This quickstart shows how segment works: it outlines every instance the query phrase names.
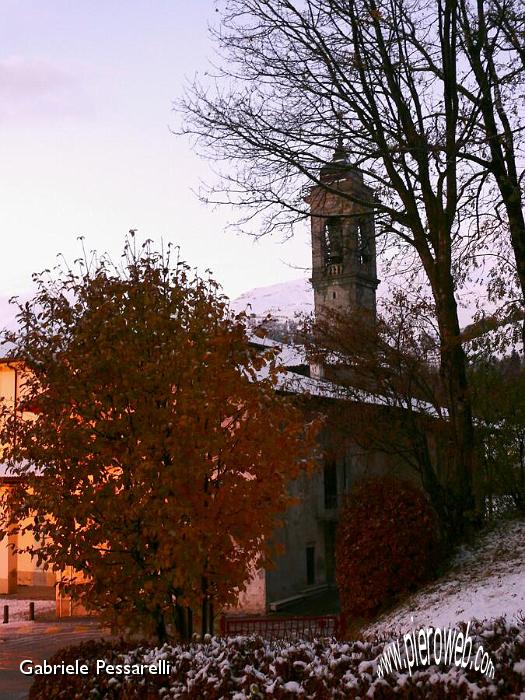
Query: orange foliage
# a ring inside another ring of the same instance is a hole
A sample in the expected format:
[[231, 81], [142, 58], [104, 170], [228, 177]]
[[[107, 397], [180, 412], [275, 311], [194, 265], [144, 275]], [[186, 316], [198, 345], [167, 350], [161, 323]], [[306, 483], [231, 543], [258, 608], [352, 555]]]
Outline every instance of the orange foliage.
[[275, 391], [279, 372], [274, 351], [261, 352], [249, 345], [242, 317], [232, 315], [215, 282], [194, 276], [183, 262], [171, 267], [169, 261], [146, 246], [137, 255], [127, 243], [124, 268], [116, 269], [104, 258], [76, 271], [67, 270], [53, 283], [41, 276], [35, 300], [19, 312], [20, 331], [12, 336], [18, 358], [25, 364], [26, 403], [40, 407], [35, 421], [21, 422], [4, 410], [0, 441], [9, 444], [7, 457], [32, 490], [13, 490], [8, 504], [11, 524], [35, 513], [30, 527], [43, 543], [37, 554], [57, 570], [72, 566], [90, 580], [83, 588], [84, 603], [121, 628], [154, 629], [161, 637], [176, 618], [175, 605], [199, 606], [203, 595], [203, 582], [217, 606], [234, 603], [254, 563], [260, 565], [272, 556], [269, 542], [277, 521], [290, 502], [286, 489], [289, 481], [311, 466], [314, 430], [291, 400]]

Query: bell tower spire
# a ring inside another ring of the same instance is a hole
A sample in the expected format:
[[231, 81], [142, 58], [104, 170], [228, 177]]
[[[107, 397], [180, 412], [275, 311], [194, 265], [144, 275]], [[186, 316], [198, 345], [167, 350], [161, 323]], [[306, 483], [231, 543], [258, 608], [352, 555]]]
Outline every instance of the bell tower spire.
[[331, 191], [320, 185], [311, 188], [305, 200], [310, 204], [312, 249], [312, 283], [314, 291], [314, 303], [316, 316], [334, 309], [349, 311], [363, 309], [376, 314], [376, 289], [379, 282], [377, 278], [374, 220], [374, 200], [372, 190], [364, 183], [362, 173], [348, 163], [348, 152], [340, 135], [331, 161], [321, 168], [319, 178]]

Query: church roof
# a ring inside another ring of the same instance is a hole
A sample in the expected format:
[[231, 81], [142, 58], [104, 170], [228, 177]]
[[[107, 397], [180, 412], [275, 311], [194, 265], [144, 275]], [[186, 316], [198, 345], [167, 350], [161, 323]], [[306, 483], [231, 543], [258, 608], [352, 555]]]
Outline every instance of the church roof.
[[[279, 376], [277, 389], [285, 393], [296, 394], [334, 400], [347, 400], [386, 407], [408, 409], [434, 417], [438, 417], [438, 413], [435, 407], [431, 403], [414, 398], [409, 398], [410, 406], [397, 395], [387, 396], [355, 387], [344, 386], [335, 382], [316, 376], [307, 376], [295, 369], [308, 363], [302, 346], [282, 343], [274, 341], [266, 337], [261, 339], [253, 334], [250, 338], [250, 343], [263, 349], [269, 347], [275, 347], [279, 349], [278, 361], [284, 369]], [[269, 375], [266, 367], [258, 372], [258, 376], [262, 379]]]

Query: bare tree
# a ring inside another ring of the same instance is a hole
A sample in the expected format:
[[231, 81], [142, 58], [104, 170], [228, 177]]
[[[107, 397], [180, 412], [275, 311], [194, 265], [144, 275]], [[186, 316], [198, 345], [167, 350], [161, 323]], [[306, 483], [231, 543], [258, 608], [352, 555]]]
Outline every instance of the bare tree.
[[401, 253], [414, 252], [427, 277], [434, 299], [440, 339], [440, 370], [454, 443], [452, 465], [459, 513], [464, 515], [474, 507], [472, 491], [473, 443], [472, 411], [457, 312], [455, 267], [464, 242], [464, 224], [476, 211], [476, 194], [486, 177], [482, 164], [464, 154], [471, 153], [479, 119], [480, 104], [458, 89], [470, 67], [461, 65], [460, 13], [457, 0], [436, 0], [430, 3], [417, 0], [229, 0], [215, 35], [222, 59], [213, 81], [194, 82], [181, 103], [187, 119], [180, 131], [195, 136], [198, 149], [221, 162], [218, 183], [204, 194], [209, 200], [232, 202], [247, 208], [245, 220], [262, 213], [262, 232], [290, 226], [308, 214], [302, 198], [304, 182], [355, 201], [357, 196], [338, 187], [338, 177], [323, 178], [321, 173], [342, 163], [329, 163], [333, 146], [338, 139], [346, 149], [345, 165], [359, 170], [376, 193], [377, 233], [396, 245]]
[[413, 303], [401, 291], [385, 308], [383, 314], [371, 319], [370, 315], [360, 311], [351, 312], [333, 311], [330, 316], [309, 320], [305, 323], [303, 339], [307, 354], [311, 361], [324, 367], [325, 376], [339, 386], [339, 399], [330, 416], [330, 424], [337, 434], [365, 449], [388, 455], [396, 470], [407, 470], [417, 477], [439, 516], [442, 532], [452, 541], [458, 534], [458, 511], [445, 456], [450, 440], [450, 424], [444, 404], [443, 387], [439, 375], [439, 348], [432, 305], [425, 298]]
[[[523, 118], [525, 106], [525, 12], [523, 4], [512, 0], [458, 0], [458, 60], [465, 65], [464, 75], [457, 85], [459, 96], [470, 104], [464, 107], [469, 115], [472, 110], [480, 116], [471, 140], [461, 155], [480, 170], [478, 197], [482, 212], [492, 200], [496, 220], [495, 235], [499, 236], [508, 229], [515, 262], [515, 272], [521, 292], [517, 314], [522, 316], [525, 293], [525, 200], [523, 188], [525, 173], [525, 155], [523, 151]], [[426, 57], [428, 70], [432, 71], [440, 80], [444, 78], [442, 67], [414, 30], [409, 38], [412, 47], [422, 57]], [[521, 337], [525, 346], [525, 324]], [[482, 220], [477, 209], [477, 225]], [[496, 192], [491, 195], [490, 190], [495, 187]]]
[[[479, 0], [475, 3], [461, 0], [459, 8], [462, 47], [471, 68], [474, 85], [473, 89], [461, 85], [462, 91], [479, 110], [483, 137], [478, 140], [485, 145], [480, 154], [471, 152], [468, 156], [490, 174], [496, 183], [507, 220], [522, 296], [525, 296], [525, 227], [523, 181], [525, 171], [523, 164], [521, 114], [524, 108], [525, 86], [525, 8], [513, 0]], [[525, 344], [525, 325], [523, 339]]]

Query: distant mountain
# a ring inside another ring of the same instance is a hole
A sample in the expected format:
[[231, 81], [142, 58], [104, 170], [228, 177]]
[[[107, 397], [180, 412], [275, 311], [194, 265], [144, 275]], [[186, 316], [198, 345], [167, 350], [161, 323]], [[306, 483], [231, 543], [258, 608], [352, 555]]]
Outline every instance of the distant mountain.
[[299, 314], [308, 314], [313, 312], [314, 304], [312, 285], [308, 279], [302, 278], [286, 282], [252, 289], [242, 294], [230, 303], [235, 312], [245, 311], [249, 316], [253, 315], [257, 318], [262, 318], [268, 314], [277, 320], [282, 321], [292, 320]]
[[[231, 306], [236, 312], [245, 311], [249, 315], [254, 316], [255, 321], [269, 314], [279, 323], [293, 322], [298, 314], [308, 314], [314, 311], [313, 290], [310, 282], [307, 277], [268, 286], [255, 288], [245, 292], [231, 302]], [[483, 298], [486, 291], [482, 288], [475, 287], [461, 293], [458, 299], [458, 314], [461, 328], [464, 328], [472, 323], [473, 317], [476, 310], [476, 301], [478, 297]], [[484, 298], [484, 306], [488, 315], [495, 312], [495, 304], [488, 304]], [[382, 284], [379, 291], [388, 296], [388, 289]]]
[[[298, 315], [311, 314], [314, 309], [314, 297], [311, 283], [306, 277], [267, 286], [254, 288], [245, 292], [231, 302], [232, 309], [237, 312], [244, 311], [253, 318], [255, 323], [269, 314], [275, 319], [275, 325], [291, 330]], [[463, 294], [458, 310], [461, 326], [464, 327], [470, 324], [475, 310], [476, 291], [480, 294], [484, 290], [471, 290], [469, 294]], [[15, 317], [16, 309], [14, 305], [9, 305], [7, 295], [0, 295], [0, 330], [6, 326], [10, 329], [14, 329], [16, 325]], [[21, 295], [21, 300], [26, 301], [32, 296], [27, 292]], [[494, 307], [486, 304], [487, 313], [494, 313]], [[385, 290], [382, 284], [381, 289], [384, 294]]]

